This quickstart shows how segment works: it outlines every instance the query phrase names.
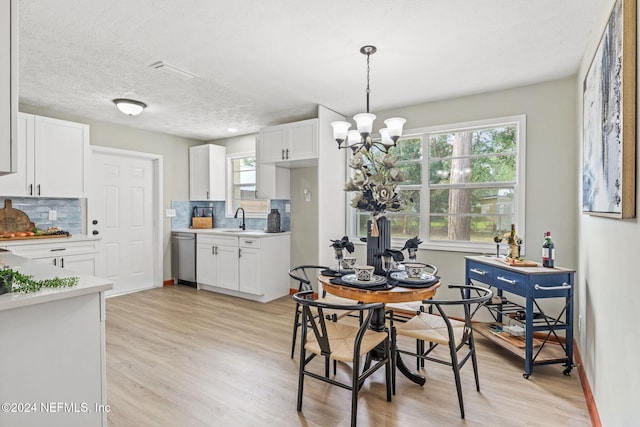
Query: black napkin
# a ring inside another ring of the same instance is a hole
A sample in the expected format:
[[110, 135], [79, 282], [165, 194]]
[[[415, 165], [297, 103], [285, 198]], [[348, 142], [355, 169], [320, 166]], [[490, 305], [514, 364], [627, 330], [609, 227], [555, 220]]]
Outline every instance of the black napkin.
[[395, 286], [398, 286], [406, 288], [428, 288], [439, 282], [440, 278], [439, 276], [434, 276], [434, 278], [429, 280], [419, 281], [416, 280], [396, 279], [389, 277], [388, 280], [389, 283]]
[[355, 288], [371, 290], [387, 290], [392, 289], [395, 285], [390, 284], [389, 281], [378, 285], [372, 286], [368, 284], [348, 283], [343, 281], [339, 276], [330, 280], [332, 284], [351, 287]]
[[343, 272], [339, 272], [339, 271], [328, 268], [321, 271], [320, 274], [329, 277], [336, 277], [338, 278], [347, 273]]

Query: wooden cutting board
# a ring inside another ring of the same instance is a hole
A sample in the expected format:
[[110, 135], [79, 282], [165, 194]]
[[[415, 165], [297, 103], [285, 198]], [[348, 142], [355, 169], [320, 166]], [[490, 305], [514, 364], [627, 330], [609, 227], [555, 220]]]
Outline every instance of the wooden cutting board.
[[508, 265], [522, 267], [535, 267], [539, 265], [535, 262], [526, 260], [523, 260], [515, 259], [508, 257], [503, 260], [508, 264]]
[[9, 232], [16, 232], [29, 231], [35, 228], [35, 224], [31, 222], [27, 214], [22, 211], [12, 207], [12, 201], [6, 198], [5, 203], [5, 207], [0, 209], [0, 233]]

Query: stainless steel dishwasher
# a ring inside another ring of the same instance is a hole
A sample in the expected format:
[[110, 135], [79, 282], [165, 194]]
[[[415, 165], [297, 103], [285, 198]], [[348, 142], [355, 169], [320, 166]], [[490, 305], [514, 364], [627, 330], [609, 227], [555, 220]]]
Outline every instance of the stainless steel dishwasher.
[[172, 232], [171, 238], [172, 246], [172, 275], [176, 283], [184, 284], [189, 286], [196, 287], [196, 241], [194, 233], [190, 233]]

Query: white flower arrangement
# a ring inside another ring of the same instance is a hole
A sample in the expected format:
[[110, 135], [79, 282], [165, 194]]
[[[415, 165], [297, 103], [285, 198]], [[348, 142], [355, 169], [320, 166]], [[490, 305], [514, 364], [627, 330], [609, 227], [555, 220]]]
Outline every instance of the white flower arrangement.
[[374, 156], [372, 152], [363, 147], [354, 154], [349, 165], [355, 171], [352, 177], [346, 184], [344, 190], [348, 192], [356, 192], [351, 202], [352, 207], [362, 210], [372, 212], [374, 218], [385, 212], [394, 212], [401, 209], [401, 202], [396, 190], [399, 183], [405, 181], [401, 170], [397, 166], [397, 158], [387, 153], [381, 156]]

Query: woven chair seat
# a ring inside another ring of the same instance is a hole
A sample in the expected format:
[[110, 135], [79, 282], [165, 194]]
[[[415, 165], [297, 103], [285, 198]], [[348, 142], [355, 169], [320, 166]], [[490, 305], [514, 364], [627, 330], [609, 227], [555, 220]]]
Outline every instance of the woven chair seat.
[[394, 313], [409, 314], [414, 315], [419, 312], [423, 311], [424, 304], [420, 301], [412, 301], [414, 302], [391, 303], [386, 304], [386, 309], [392, 310]]
[[[447, 326], [443, 318], [439, 316], [427, 313], [421, 313], [404, 323], [398, 324], [396, 327], [397, 335], [401, 335], [411, 337], [416, 339], [445, 345], [449, 343], [449, 338]], [[453, 329], [455, 344], [457, 345], [461, 342], [463, 335], [465, 323], [454, 319], [449, 319]]]
[[[359, 327], [356, 327], [333, 322], [326, 323], [327, 333], [331, 350], [330, 359], [346, 362], [351, 362], [354, 358], [354, 346]], [[364, 335], [360, 349], [359, 357], [368, 353], [385, 340], [387, 336], [387, 332], [376, 332], [372, 330], [367, 330]], [[320, 347], [314, 335], [309, 335], [305, 347], [306, 350], [315, 354], [321, 355]]]
[[[330, 304], [343, 305], [350, 305], [357, 304], [358, 301], [340, 297], [329, 295], [328, 294], [324, 297], [318, 298], [317, 301], [326, 303]], [[345, 317], [354, 312], [351, 310], [337, 310], [325, 309], [323, 314], [327, 317], [337, 320]], [[314, 306], [311, 309], [313, 313], [317, 315], [317, 310]]]

